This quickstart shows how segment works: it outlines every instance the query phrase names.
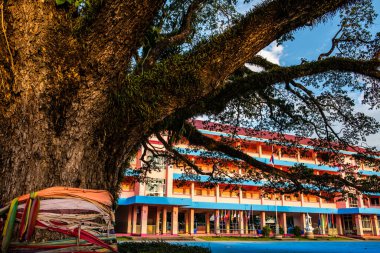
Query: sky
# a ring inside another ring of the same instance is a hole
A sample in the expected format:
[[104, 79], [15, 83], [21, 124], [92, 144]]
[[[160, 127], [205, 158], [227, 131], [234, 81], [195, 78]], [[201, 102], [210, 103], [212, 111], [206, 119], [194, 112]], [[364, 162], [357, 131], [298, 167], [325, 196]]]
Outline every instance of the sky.
[[[339, 20], [337, 15], [336, 17], [332, 18], [325, 23], [322, 23], [312, 28], [309, 27], [296, 31], [294, 35], [295, 40], [286, 42], [282, 45], [278, 46], [275, 42], [271, 44], [260, 52], [259, 55], [274, 63], [284, 66], [293, 65], [297, 65], [301, 63], [301, 58], [305, 58], [308, 60], [316, 60], [321, 52], [327, 52], [331, 46], [331, 40], [338, 29], [338, 24]], [[361, 93], [353, 94], [356, 103], [355, 110], [366, 113], [368, 115], [373, 117], [380, 122], [380, 110], [369, 110], [369, 107], [361, 103]], [[380, 0], [373, 0], [374, 7], [379, 16], [377, 18], [371, 30], [374, 34], [380, 31]], [[371, 146], [375, 146], [380, 150], [380, 133], [367, 137], [367, 144]], [[252, 4], [241, 4], [238, 9], [243, 13], [249, 10]]]

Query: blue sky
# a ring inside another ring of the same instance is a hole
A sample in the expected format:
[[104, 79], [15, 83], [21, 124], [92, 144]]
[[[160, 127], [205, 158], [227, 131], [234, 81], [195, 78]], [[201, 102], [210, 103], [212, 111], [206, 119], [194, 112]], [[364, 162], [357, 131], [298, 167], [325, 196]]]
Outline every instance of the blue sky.
[[[307, 27], [296, 31], [294, 35], [295, 40], [286, 42], [281, 46], [277, 47], [276, 43], [273, 43], [259, 53], [262, 56], [275, 63], [282, 65], [295, 65], [300, 64], [301, 58], [305, 58], [308, 60], [316, 60], [321, 52], [327, 52], [331, 46], [331, 39], [338, 30], [339, 18], [337, 14], [335, 17], [330, 19], [326, 23], [321, 23], [311, 28]], [[355, 98], [356, 105], [354, 110], [363, 112], [370, 116], [372, 116], [380, 122], [380, 110], [369, 110], [368, 106], [361, 104], [360, 99], [361, 94], [357, 93], [358, 94], [352, 94]], [[374, 25], [370, 28], [373, 34], [380, 32], [380, 0], [373, 0], [374, 7], [378, 15]], [[376, 146], [380, 150], [380, 133], [375, 135], [370, 136], [367, 139], [367, 143], [372, 146]], [[240, 5], [238, 10], [243, 13], [247, 11], [252, 7], [252, 3], [250, 4]], [[252, 1], [254, 3], [260, 1]]]

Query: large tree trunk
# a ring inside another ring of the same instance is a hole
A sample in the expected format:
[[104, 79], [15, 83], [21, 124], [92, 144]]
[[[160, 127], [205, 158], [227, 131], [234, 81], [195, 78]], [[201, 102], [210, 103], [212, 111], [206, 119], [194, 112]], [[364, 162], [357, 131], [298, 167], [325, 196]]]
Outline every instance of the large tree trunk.
[[[112, 131], [118, 131], [117, 126], [111, 124], [114, 117], [109, 99], [107, 85], [112, 86], [118, 71], [110, 67], [113, 63], [110, 58], [115, 59], [115, 54], [106, 49], [100, 51], [99, 44], [90, 44], [95, 38], [91, 37], [86, 41], [73, 33], [75, 19], [69, 15], [70, 11], [66, 8], [57, 8], [54, 1], [9, 1], [3, 10], [5, 32], [0, 35], [0, 49], [1, 57], [0, 68], [2, 88], [0, 95], [0, 173], [2, 178], [0, 188], [0, 204], [20, 195], [52, 186], [66, 186], [108, 190], [116, 195], [119, 180], [128, 157], [133, 155], [142, 138], [148, 132], [135, 122], [126, 122], [120, 130], [124, 133], [123, 138], [116, 138], [109, 130], [109, 124], [113, 127]], [[129, 28], [129, 32], [144, 31], [162, 1], [157, 1], [157, 8], [147, 8], [148, 1], [130, 1], [125, 4], [104, 9], [116, 8], [120, 13], [99, 13], [105, 21], [105, 15], [113, 15], [117, 21], [117, 15], [128, 15], [124, 8], [134, 17], [127, 19], [129, 26], [121, 25], [114, 21], [111, 25], [94, 25], [100, 34], [105, 34], [101, 29], [124, 29]], [[125, 52], [117, 52], [118, 57], [127, 61], [138, 44], [130, 39], [130, 44], [124, 41]], [[139, 24], [133, 18], [140, 19], [144, 15], [144, 19]], [[125, 64], [115, 65], [119, 69]], [[111, 41], [117, 43], [122, 39]], [[134, 7], [137, 2], [140, 8]]]

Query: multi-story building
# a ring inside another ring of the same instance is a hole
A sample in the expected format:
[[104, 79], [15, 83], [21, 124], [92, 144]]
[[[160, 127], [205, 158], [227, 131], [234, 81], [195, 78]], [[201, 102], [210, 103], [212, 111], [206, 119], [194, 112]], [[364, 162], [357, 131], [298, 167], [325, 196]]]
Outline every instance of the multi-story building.
[[[139, 183], [126, 176], [124, 180], [116, 214], [117, 223], [116, 227], [117, 233], [145, 236], [143, 235], [214, 234], [229, 234], [252, 235], [256, 234], [258, 229], [268, 226], [274, 227], [276, 220], [285, 234], [291, 234], [294, 227], [305, 228], [305, 219], [307, 215], [311, 216], [315, 233], [323, 235], [332, 234], [363, 236], [380, 236], [380, 195], [357, 196], [357, 198], [327, 200], [310, 195], [300, 194], [263, 194], [260, 183], [247, 181], [235, 189], [227, 189], [227, 185], [219, 184], [212, 188], [204, 187], [202, 183], [207, 181], [207, 176], [200, 176], [198, 181], [189, 181], [185, 184], [178, 184], [183, 172], [180, 168], [167, 164], [163, 161], [156, 161], [161, 170], [149, 173], [147, 183]], [[301, 163], [316, 173], [338, 173], [339, 168], [320, 164], [317, 154], [311, 148], [306, 152], [298, 152], [292, 155], [281, 153], [281, 147], [277, 147], [279, 151], [275, 153], [273, 164], [270, 160], [274, 150], [269, 144], [265, 134], [259, 137], [248, 136], [243, 129], [238, 133], [239, 141], [245, 141], [245, 152], [258, 160], [282, 169]], [[210, 137], [219, 138], [228, 134], [206, 129], [200, 121], [194, 123], [203, 134]], [[364, 165], [359, 165], [360, 176], [379, 175], [379, 173]], [[197, 161], [202, 154], [199, 150], [187, 150], [186, 155], [191, 159]], [[350, 156], [354, 151], [342, 151], [349, 162], [356, 163]], [[141, 161], [137, 158], [132, 163], [132, 168], [141, 166]], [[185, 143], [179, 143], [175, 148], [180, 151], [187, 147]], [[157, 139], [150, 139], [153, 145], [162, 145]], [[209, 165], [196, 164], [207, 171]]]

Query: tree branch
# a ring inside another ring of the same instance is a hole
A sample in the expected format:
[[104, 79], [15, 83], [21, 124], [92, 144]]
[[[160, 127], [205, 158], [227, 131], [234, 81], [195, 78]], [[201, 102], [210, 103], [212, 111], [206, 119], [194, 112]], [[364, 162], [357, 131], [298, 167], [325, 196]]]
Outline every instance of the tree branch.
[[151, 23], [154, 17], [163, 4], [165, 0], [135, 0], [131, 1], [115, 0], [105, 0], [94, 22], [89, 29], [89, 31], [84, 37], [89, 59], [87, 60], [91, 63], [92, 69], [100, 73], [109, 80], [119, 76], [121, 72], [124, 72], [129, 63], [131, 58], [141, 44], [145, 32]]
[[213, 38], [208, 42], [197, 47], [194, 51], [194, 56], [199, 60], [199, 55], [207, 55], [207, 59], [201, 59], [200, 64], [201, 74], [206, 82], [215, 84], [223, 80], [235, 70], [246, 62], [267, 45], [284, 34], [300, 27], [322, 16], [327, 13], [333, 12], [352, 1], [343, 0], [337, 1], [330, 1], [326, 0], [320, 1], [293, 0], [287, 1], [276, 0], [267, 2], [254, 9], [245, 16], [237, 25], [232, 27], [222, 34]]
[[380, 80], [380, 72], [376, 69], [380, 67], [380, 60], [376, 59], [366, 61], [332, 57], [319, 61], [315, 61], [288, 67], [276, 67], [271, 70], [258, 73], [256, 72], [251, 72], [251, 74], [228, 81], [223, 88], [217, 89], [210, 95], [198, 100], [188, 107], [178, 111], [173, 117], [187, 119], [195, 115], [199, 115], [207, 113], [217, 113], [223, 110], [227, 104], [229, 102], [233, 99], [247, 94], [251, 92], [256, 92], [262, 90], [271, 85], [283, 82], [288, 82], [294, 79], [326, 72], [329, 71], [352, 72], [368, 76]]

